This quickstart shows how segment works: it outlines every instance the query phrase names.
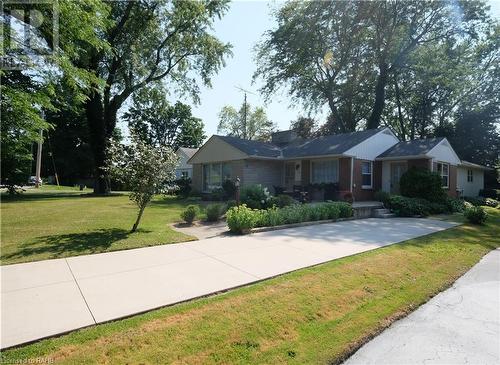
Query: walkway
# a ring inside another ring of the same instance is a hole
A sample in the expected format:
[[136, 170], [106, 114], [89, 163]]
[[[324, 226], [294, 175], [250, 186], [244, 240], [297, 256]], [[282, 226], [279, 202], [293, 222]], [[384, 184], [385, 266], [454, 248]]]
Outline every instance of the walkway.
[[399, 321], [364, 346], [343, 364], [345, 365], [362, 364], [399, 364], [500, 364], [500, 250], [498, 249], [488, 254], [466, 274], [457, 280], [451, 288], [439, 294], [407, 317]]
[[184, 243], [21, 264], [1, 266], [1, 348], [8, 347], [142, 312], [251, 283], [302, 268], [373, 249], [452, 227], [453, 223], [427, 219], [412, 219], [399, 218], [387, 220], [375, 219], [357, 220], [265, 232], [239, 237], [229, 236]]

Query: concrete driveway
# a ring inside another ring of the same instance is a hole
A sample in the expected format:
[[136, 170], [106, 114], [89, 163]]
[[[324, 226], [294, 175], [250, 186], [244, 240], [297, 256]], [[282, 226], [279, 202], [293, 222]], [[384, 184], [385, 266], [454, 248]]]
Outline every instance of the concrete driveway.
[[127, 316], [247, 284], [302, 268], [399, 242], [452, 227], [455, 223], [426, 219], [412, 219], [398, 218], [385, 220], [379, 219], [357, 220], [272, 231], [237, 237], [219, 237], [186, 243], [160, 246], [30, 263], [1, 266], [1, 347], [5, 348], [95, 324]]
[[397, 322], [377, 337], [365, 345], [343, 364], [347, 365], [362, 364], [398, 365], [405, 364], [500, 364], [500, 250], [496, 249], [488, 254], [466, 274], [457, 280], [451, 288], [439, 294], [408, 316]]

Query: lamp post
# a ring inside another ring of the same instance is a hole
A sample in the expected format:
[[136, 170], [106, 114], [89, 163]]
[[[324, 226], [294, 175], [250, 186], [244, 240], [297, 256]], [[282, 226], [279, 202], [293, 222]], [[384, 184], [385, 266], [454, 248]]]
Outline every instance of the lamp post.
[[236, 201], [238, 207], [240, 204], [240, 178], [238, 177], [236, 177], [235, 185], [236, 189]]

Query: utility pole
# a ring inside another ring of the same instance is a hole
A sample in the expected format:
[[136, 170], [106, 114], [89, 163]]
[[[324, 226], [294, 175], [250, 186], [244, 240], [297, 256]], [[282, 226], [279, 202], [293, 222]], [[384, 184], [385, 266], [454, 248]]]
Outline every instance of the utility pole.
[[38, 188], [40, 187], [40, 181], [41, 165], [42, 151], [43, 135], [43, 131], [44, 130], [40, 129], [40, 138], [38, 142], [37, 156], [36, 161], [36, 176], [35, 187]]
[[247, 107], [247, 93], [254, 95], [257, 95], [252, 92], [244, 89], [239, 86], [236, 86], [234, 87], [243, 92], [244, 92], [244, 105], [243, 128], [243, 139], [246, 139], [247, 137], [247, 116], [248, 112]]
[[246, 139], [247, 137], [247, 94], [245, 90], [244, 95], [244, 114], [243, 131], [243, 139]]

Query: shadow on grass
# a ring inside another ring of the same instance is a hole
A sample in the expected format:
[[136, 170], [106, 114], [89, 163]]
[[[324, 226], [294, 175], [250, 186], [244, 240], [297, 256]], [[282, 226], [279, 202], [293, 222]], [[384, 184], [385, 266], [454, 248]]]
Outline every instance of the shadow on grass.
[[24, 193], [16, 195], [11, 195], [4, 193], [0, 195], [2, 202], [11, 203], [34, 201], [49, 200], [60, 200], [70, 198], [106, 198], [119, 197], [124, 195], [124, 193], [113, 193], [105, 195], [94, 194], [90, 192], [88, 193], [74, 191], [76, 192], [32, 192]]
[[139, 229], [135, 233], [122, 229], [112, 228], [110, 229], [101, 229], [89, 232], [41, 236], [34, 239], [27, 243], [21, 245], [17, 251], [6, 255], [2, 255], [2, 260], [9, 260], [18, 259], [31, 256], [42, 256], [45, 258], [55, 258], [81, 254], [81, 253], [88, 254], [104, 252], [115, 242], [127, 238], [130, 234], [147, 233], [151, 231]]

